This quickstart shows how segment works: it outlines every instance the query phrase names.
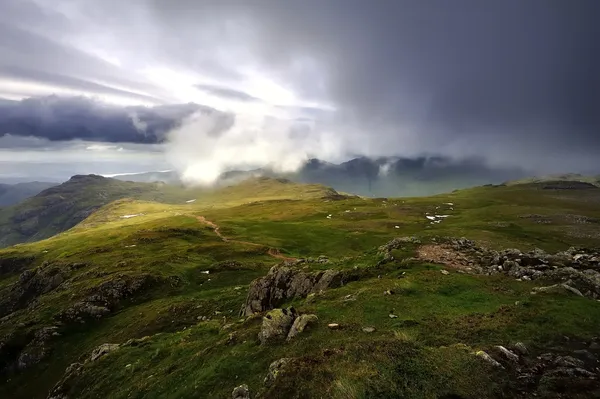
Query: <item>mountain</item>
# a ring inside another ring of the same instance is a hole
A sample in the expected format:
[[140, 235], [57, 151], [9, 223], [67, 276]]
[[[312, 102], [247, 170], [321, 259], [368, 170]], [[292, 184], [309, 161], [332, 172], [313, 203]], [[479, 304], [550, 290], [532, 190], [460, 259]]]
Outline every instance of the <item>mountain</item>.
[[335, 164], [315, 159], [308, 160], [298, 171], [290, 173], [280, 173], [268, 168], [264, 168], [248, 171], [233, 171], [223, 174], [221, 179], [225, 181], [236, 181], [248, 176], [258, 176], [282, 177], [296, 182], [324, 184], [342, 192], [346, 192], [369, 197], [402, 197], [432, 195], [480, 185], [501, 183], [507, 180], [523, 177], [525, 172], [518, 169], [491, 168], [476, 159], [457, 161], [440, 157], [399, 158], [395, 157], [367, 158], [362, 156], [340, 164]]
[[87, 176], [74, 176], [67, 182], [47, 189], [30, 198], [16, 205], [0, 209], [0, 247], [28, 241], [34, 241], [47, 238], [72, 227], [86, 218], [95, 210], [115, 200], [128, 197], [158, 200], [166, 199], [166, 193], [162, 184], [140, 184], [115, 180], [93, 175]]
[[[536, 183], [479, 187], [428, 197], [382, 199], [340, 195], [324, 186], [298, 184], [284, 179], [256, 178], [211, 191], [182, 192], [180, 187], [116, 181], [95, 176], [78, 176], [23, 203], [45, 207], [56, 217], [95, 206], [99, 198], [105, 204], [74, 227], [48, 239], [0, 250], [0, 397], [16, 399], [59, 398], [354, 398], [593, 398], [599, 395], [600, 321], [600, 239], [600, 188], [587, 184], [556, 184]], [[356, 170], [372, 170], [362, 162], [347, 166]]]
[[148, 183], [153, 182], [161, 182], [171, 184], [176, 184], [180, 183], [180, 179], [175, 171], [157, 171], [155, 172], [127, 173], [111, 175], [105, 177], [108, 177], [123, 181], [144, 182]]
[[592, 176], [586, 176], [579, 174], [570, 173], [566, 174], [560, 174], [550, 175], [539, 177], [532, 177], [515, 180], [504, 183], [508, 185], [525, 184], [538, 183], [551, 182], [562, 181], [579, 182], [592, 184], [595, 186], [600, 187], [600, 175]]
[[31, 197], [46, 189], [56, 185], [56, 183], [42, 182], [26, 182], [28, 183], [6, 184], [0, 184], [0, 207], [11, 205], [15, 204], [29, 197]]

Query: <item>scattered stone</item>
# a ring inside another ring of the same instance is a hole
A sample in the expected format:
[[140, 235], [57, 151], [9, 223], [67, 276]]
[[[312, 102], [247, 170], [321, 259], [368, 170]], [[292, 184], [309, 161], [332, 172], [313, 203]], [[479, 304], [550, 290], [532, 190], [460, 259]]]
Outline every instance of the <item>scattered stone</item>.
[[376, 331], [377, 330], [373, 327], [363, 327], [362, 330], [363, 332], [368, 333], [372, 333]]
[[93, 351], [91, 355], [89, 361], [93, 362], [105, 355], [118, 349], [119, 348], [119, 344], [102, 344]]
[[584, 295], [576, 288], [572, 287], [565, 283], [542, 287], [534, 287], [531, 292], [531, 294], [544, 293], [561, 293], [567, 291], [579, 296], [583, 297]]
[[384, 290], [384, 295], [393, 295], [394, 293], [394, 291], [390, 290], [386, 290], [385, 292]]
[[394, 314], [391, 313], [387, 316], [389, 316], [389, 318], [393, 319], [398, 318], [398, 316]]
[[336, 323], [330, 323], [329, 325], [328, 323], [328, 328], [335, 330], [335, 329], [339, 329], [340, 327], [340, 325]]
[[298, 317], [294, 320], [293, 324], [287, 336], [287, 340], [290, 340], [302, 332], [311, 324], [318, 322], [318, 317], [313, 314], [303, 314]]
[[449, 271], [442, 269], [441, 272], [443, 275], [449, 275], [450, 273]]
[[232, 399], [250, 399], [250, 394], [249, 390], [248, 385], [244, 384], [234, 388], [234, 389], [232, 393]]

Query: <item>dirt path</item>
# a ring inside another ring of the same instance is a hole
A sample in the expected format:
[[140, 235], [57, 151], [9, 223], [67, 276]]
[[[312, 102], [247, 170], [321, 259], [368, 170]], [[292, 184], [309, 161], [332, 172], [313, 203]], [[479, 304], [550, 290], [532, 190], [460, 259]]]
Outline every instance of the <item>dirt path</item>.
[[[233, 240], [226, 237], [220, 232], [220, 227], [213, 222], [208, 220], [203, 216], [196, 216], [195, 218], [201, 223], [206, 225], [212, 228], [215, 233], [222, 241], [243, 244], [256, 247], [267, 247], [261, 244], [245, 241], [239, 240]], [[287, 261], [294, 261], [298, 258], [288, 257], [281, 254], [278, 249], [274, 248], [269, 248], [267, 252], [268, 255], [276, 259]]]

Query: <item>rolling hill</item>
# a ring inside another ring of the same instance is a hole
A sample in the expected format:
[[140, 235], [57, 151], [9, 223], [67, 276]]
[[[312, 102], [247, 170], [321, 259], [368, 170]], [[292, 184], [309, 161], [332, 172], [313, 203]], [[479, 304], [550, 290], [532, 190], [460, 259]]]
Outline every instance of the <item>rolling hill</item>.
[[[428, 197], [375, 199], [341, 195], [326, 187], [266, 178], [254, 179], [211, 192], [181, 193], [180, 189], [118, 183], [92, 176], [72, 178], [72, 198], [85, 192], [88, 207], [92, 198], [105, 197], [106, 202], [69, 230], [50, 238], [0, 250], [0, 396], [15, 398], [185, 398], [189, 397], [334, 398], [502, 398], [506, 397], [591, 398], [600, 392], [598, 373], [600, 310], [600, 252], [600, 189], [590, 185], [552, 185], [536, 183], [479, 187]], [[35, 200], [39, 201], [68, 192], [59, 186]]]

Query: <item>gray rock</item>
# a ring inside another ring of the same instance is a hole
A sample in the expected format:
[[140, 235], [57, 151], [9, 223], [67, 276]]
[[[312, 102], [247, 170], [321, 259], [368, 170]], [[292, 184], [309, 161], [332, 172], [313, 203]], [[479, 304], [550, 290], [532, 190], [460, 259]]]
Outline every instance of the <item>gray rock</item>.
[[524, 343], [520, 342], [517, 342], [514, 346], [514, 350], [517, 351], [520, 355], [524, 356], [528, 354], [528, 350]]
[[95, 361], [103, 356], [116, 350], [119, 348], [119, 344], [102, 344], [93, 351], [90, 357], [91, 362]]
[[313, 314], [304, 314], [299, 316], [295, 319], [291, 328], [287, 336], [287, 341], [292, 339], [305, 330], [308, 325], [318, 322], [318, 317]]
[[363, 327], [362, 330], [363, 332], [368, 333], [372, 333], [376, 331], [377, 330], [373, 327]]
[[234, 389], [232, 393], [232, 399], [251, 399], [249, 390], [248, 385], [244, 384], [234, 388]]
[[477, 353], [476, 351], [476, 355], [488, 363], [495, 367], [503, 368], [503, 366], [497, 361], [484, 351], [478, 351]]
[[263, 317], [262, 321], [261, 330], [258, 335], [261, 344], [266, 344], [278, 341], [286, 338], [293, 324], [296, 317], [295, 309], [291, 308], [289, 309], [274, 309], [270, 311]]
[[328, 288], [341, 286], [342, 282], [342, 276], [340, 272], [334, 270], [330, 270], [310, 273], [300, 271], [286, 266], [278, 265], [270, 269], [269, 273], [265, 276], [255, 280], [251, 283], [245, 303], [240, 311], [241, 316], [248, 316], [252, 314], [275, 308], [286, 300], [296, 297], [301, 297], [303, 298], [312, 293], [318, 293]]
[[503, 346], [495, 346], [496, 350], [500, 353], [502, 357], [512, 363], [518, 363], [519, 361], [519, 356], [507, 349]]

